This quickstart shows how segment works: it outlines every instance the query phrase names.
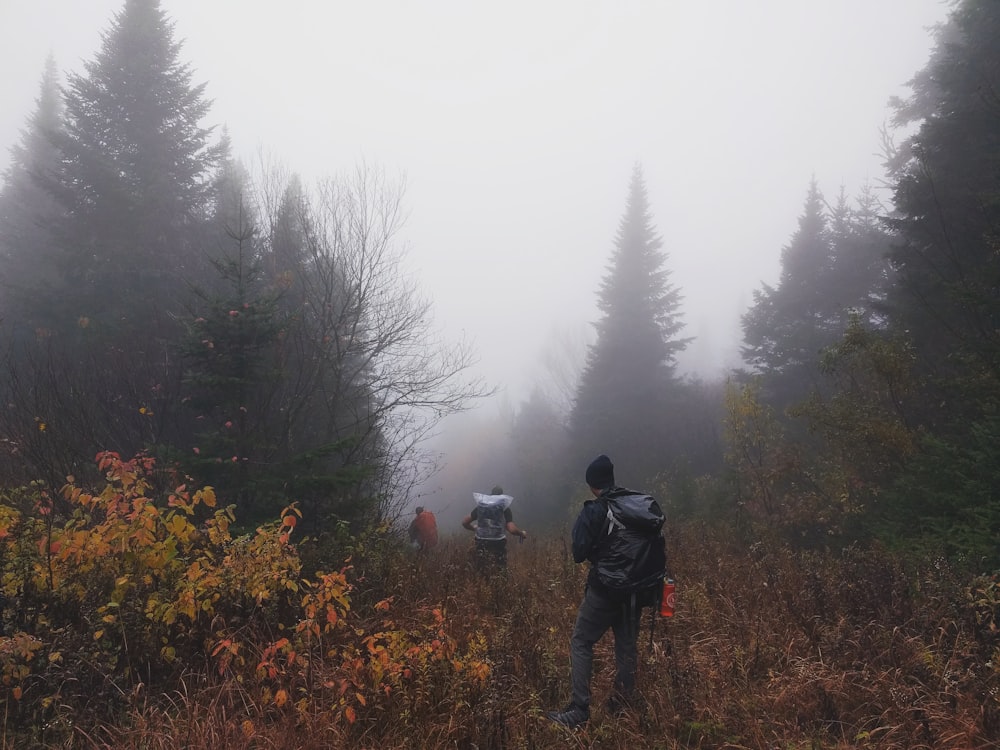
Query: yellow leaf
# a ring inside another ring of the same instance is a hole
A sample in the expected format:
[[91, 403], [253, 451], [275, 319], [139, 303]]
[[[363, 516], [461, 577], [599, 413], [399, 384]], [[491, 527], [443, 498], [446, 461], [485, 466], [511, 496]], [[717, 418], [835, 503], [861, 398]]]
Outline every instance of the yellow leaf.
[[242, 731], [245, 737], [249, 739], [255, 735], [255, 729], [253, 721], [249, 719], [247, 719], [242, 722]]
[[98, 640], [102, 637], [104, 633], [104, 629], [99, 630], [95, 631], [94, 636], [94, 640]]
[[202, 500], [207, 507], [215, 507], [217, 502], [215, 493], [213, 487], [205, 487], [201, 492]]
[[287, 692], [283, 689], [279, 689], [275, 695], [275, 703], [280, 707], [284, 705], [287, 702], [288, 698]]

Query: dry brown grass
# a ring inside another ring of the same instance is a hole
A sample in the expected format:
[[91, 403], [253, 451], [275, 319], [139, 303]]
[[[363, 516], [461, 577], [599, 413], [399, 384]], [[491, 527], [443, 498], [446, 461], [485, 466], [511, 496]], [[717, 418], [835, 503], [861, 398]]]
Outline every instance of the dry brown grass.
[[373, 561], [353, 609], [392, 595], [396, 621], [405, 628], [407, 613], [442, 607], [449, 634], [463, 645], [482, 640], [491, 670], [485, 684], [441, 684], [418, 678], [389, 699], [371, 700], [351, 725], [317, 699], [302, 710], [261, 705], [241, 684], [193, 674], [170, 696], [138, 696], [131, 713], [116, 725], [77, 730], [62, 746], [94, 748], [285, 749], [340, 748], [498, 750], [502, 748], [703, 749], [807, 750], [853, 748], [963, 750], [998, 748], [1000, 671], [993, 651], [998, 645], [981, 603], [971, 603], [947, 568], [939, 566], [915, 581], [889, 557], [867, 551], [826, 554], [732, 545], [699, 528], [671, 533], [672, 568], [678, 584], [677, 615], [657, 622], [651, 645], [647, 613], [640, 638], [640, 688], [649, 706], [646, 713], [615, 721], [601, 709], [614, 675], [610, 633], [598, 646], [595, 665], [593, 717], [587, 729], [569, 733], [545, 721], [543, 712], [566, 703], [569, 686], [568, 644], [586, 568], [572, 564], [564, 539], [534, 539], [511, 546], [508, 573], [484, 584], [468, 567], [468, 538], [446, 540], [433, 555], [418, 559], [405, 555]]

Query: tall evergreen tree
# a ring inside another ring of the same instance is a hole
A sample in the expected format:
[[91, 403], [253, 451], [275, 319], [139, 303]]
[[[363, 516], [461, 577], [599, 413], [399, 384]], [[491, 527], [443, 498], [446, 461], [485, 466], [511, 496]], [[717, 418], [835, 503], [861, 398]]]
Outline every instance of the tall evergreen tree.
[[[948, 405], [943, 413], [926, 417], [938, 422], [959, 410], [973, 417], [983, 404], [994, 410], [1000, 405], [1000, 256], [1000, 46], [1000, 5], [990, 0], [964, 0], [956, 5], [947, 23], [938, 29], [937, 44], [925, 68], [911, 80], [912, 98], [897, 103], [896, 123], [917, 126], [889, 163], [896, 211], [893, 222], [900, 238], [891, 258], [899, 277], [889, 298], [895, 322], [910, 333], [923, 371], [939, 389], [926, 403]], [[945, 393], [958, 377], [968, 386], [978, 380], [977, 393]]]
[[831, 213], [830, 234], [833, 257], [827, 295], [831, 304], [828, 315], [828, 323], [832, 333], [840, 337], [854, 321], [875, 328], [884, 328], [887, 323], [885, 315], [885, 300], [892, 276], [888, 258], [892, 240], [871, 185], [866, 184], [862, 188], [854, 206], [849, 205], [845, 191], [841, 190], [838, 200]]
[[206, 222], [216, 201], [213, 194], [217, 147], [210, 142], [211, 131], [199, 124], [209, 109], [201, 86], [192, 86], [189, 68], [179, 61], [180, 46], [158, 0], [127, 0], [103, 36], [99, 52], [81, 74], [70, 75], [64, 90], [64, 128], [50, 135], [60, 158], [57, 171], [44, 177], [45, 187], [57, 199], [58, 215], [49, 223], [53, 242], [41, 248], [40, 256], [56, 273], [27, 297], [22, 315], [45, 335], [25, 350], [9, 380], [18, 385], [19, 423], [4, 427], [21, 443], [38, 442], [35, 419], [45, 423], [44, 444], [30, 460], [45, 463], [31, 470], [39, 475], [62, 477], [89, 465], [96, 450], [109, 449], [131, 454], [148, 446], [177, 441], [181, 365], [174, 353], [189, 280], [210, 267], [203, 247]]
[[814, 179], [810, 184], [798, 228], [782, 251], [780, 279], [776, 288], [766, 284], [754, 292], [754, 303], [743, 317], [744, 342], [743, 357], [755, 372], [764, 376], [764, 399], [773, 406], [786, 407], [802, 399], [815, 385], [820, 350], [834, 341], [826, 327], [828, 303], [823, 282], [829, 275], [833, 256], [822, 195]]
[[15, 482], [46, 477], [61, 481], [68, 472], [54, 468], [59, 450], [54, 450], [48, 426], [51, 422], [52, 400], [44, 395], [44, 382], [60, 376], [59, 370], [44, 366], [48, 344], [47, 320], [37, 314], [36, 301], [52, 288], [60, 274], [54, 260], [54, 245], [50, 227], [60, 218], [62, 209], [45, 186], [60, 163], [60, 151], [54, 142], [62, 127], [62, 101], [59, 89], [59, 77], [54, 60], [50, 55], [46, 63], [34, 112], [28, 119], [19, 143], [11, 149], [11, 159], [0, 194], [0, 405], [0, 440], [15, 450], [0, 452], [0, 474]]
[[258, 209], [254, 199], [254, 189], [250, 175], [242, 161], [233, 155], [231, 137], [224, 127], [217, 148], [218, 161], [212, 180], [211, 203], [208, 207], [209, 221], [209, 238], [206, 242], [206, 251], [211, 258], [225, 255], [234, 235], [239, 236], [241, 227], [259, 227], [261, 223]]
[[233, 155], [231, 138], [227, 128], [223, 128], [217, 148], [217, 167], [214, 177], [213, 193], [214, 199], [211, 209], [212, 227], [223, 227], [233, 234], [239, 234], [238, 227], [246, 225], [258, 226], [259, 222], [251, 200], [251, 181], [247, 170], [241, 161]]
[[230, 228], [235, 251], [215, 262], [218, 279], [207, 287], [224, 289], [218, 296], [199, 289], [201, 314], [193, 314], [182, 347], [186, 367], [184, 402], [193, 409], [194, 423], [189, 433], [191, 443], [182, 453], [184, 467], [200, 481], [210, 484], [228, 501], [238, 504], [242, 522], [258, 522], [277, 516], [285, 499], [274, 500], [273, 488], [266, 487], [278, 472], [274, 467], [283, 447], [269, 406], [281, 377], [277, 351], [285, 323], [276, 303], [278, 297], [263, 276], [253, 228], [242, 224]]
[[571, 415], [571, 439], [578, 462], [604, 451], [629, 468], [628, 474], [633, 482], [647, 481], [670, 466], [679, 457], [681, 437], [671, 431], [671, 411], [680, 388], [675, 371], [677, 356], [691, 340], [677, 337], [683, 327], [680, 311], [681, 292], [670, 283], [670, 271], [664, 267], [667, 257], [662, 249], [662, 240], [652, 225], [646, 188], [640, 165], [636, 165], [631, 178], [625, 213], [621, 219], [612, 257], [598, 294], [599, 321], [595, 325], [597, 337], [589, 352]]
[[875, 197], [867, 186], [862, 190], [855, 209], [851, 207], [843, 190], [829, 212], [815, 179], [810, 184], [798, 228], [782, 252], [780, 278], [776, 287], [765, 284], [754, 292], [754, 305], [743, 315], [744, 359], [761, 378], [762, 398], [773, 407], [783, 409], [799, 404], [807, 397], [828, 385], [821, 373], [821, 353], [841, 340], [852, 323], [883, 327], [885, 317], [879, 312], [886, 292], [888, 267], [886, 259], [890, 238], [877, 214]]
[[52, 236], [47, 227], [60, 217], [60, 208], [43, 183], [52, 178], [60, 162], [60, 152], [54, 143], [62, 128], [63, 107], [59, 86], [59, 76], [54, 59], [51, 55], [46, 62], [35, 110], [22, 131], [20, 142], [11, 149], [11, 162], [4, 175], [4, 184], [0, 192], [0, 318], [8, 330], [32, 331], [37, 323], [26, 316], [25, 311], [37, 294], [53, 282], [56, 270], [49, 261], [52, 257]]
[[172, 333], [171, 314], [181, 310], [180, 298], [186, 293], [186, 283], [207, 267], [198, 239], [212, 199], [212, 173], [218, 157], [217, 147], [210, 142], [211, 130], [200, 125], [211, 105], [204, 95], [204, 84], [193, 86], [190, 68], [180, 61], [180, 43], [174, 40], [174, 28], [157, 0], [127, 0], [102, 38], [101, 49], [82, 74], [69, 75], [65, 94], [67, 129], [58, 142], [63, 154], [63, 168], [55, 188], [68, 216], [58, 227], [61, 246], [58, 261], [66, 276], [58, 297], [45, 302], [55, 315], [54, 327], [72, 328], [82, 316], [94, 326], [105, 326], [149, 338]]
[[913, 96], [897, 103], [896, 121], [913, 129], [888, 164], [894, 185], [895, 212], [892, 220], [898, 239], [891, 257], [897, 276], [887, 298], [892, 323], [913, 342], [922, 391], [912, 410], [921, 429], [922, 440], [893, 489], [882, 496], [888, 524], [894, 535], [911, 543], [914, 536], [967, 556], [986, 567], [995, 567], [1000, 559], [995, 542], [1000, 535], [1000, 471], [994, 447], [1000, 443], [1000, 280], [1000, 47], [1000, 5], [992, 0], [960, 0], [937, 34], [937, 44], [925, 68], [910, 81]]

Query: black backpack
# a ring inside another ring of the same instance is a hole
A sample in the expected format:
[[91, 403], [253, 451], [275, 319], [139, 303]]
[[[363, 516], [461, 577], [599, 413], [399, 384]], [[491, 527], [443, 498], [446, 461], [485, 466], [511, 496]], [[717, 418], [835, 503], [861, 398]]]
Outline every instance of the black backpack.
[[600, 583], [612, 592], [624, 594], [637, 594], [640, 605], [651, 605], [657, 600], [666, 571], [665, 541], [661, 532], [665, 518], [657, 502], [652, 496], [625, 489], [616, 489], [600, 499], [606, 505], [606, 517], [597, 546], [596, 574]]

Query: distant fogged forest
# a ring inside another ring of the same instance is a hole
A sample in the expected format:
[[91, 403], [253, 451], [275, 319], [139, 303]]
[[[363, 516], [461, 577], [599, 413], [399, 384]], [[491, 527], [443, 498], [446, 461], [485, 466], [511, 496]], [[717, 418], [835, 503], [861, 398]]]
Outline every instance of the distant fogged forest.
[[[137, 685], [172, 686], [187, 672], [262, 680], [261, 705], [279, 710], [325, 688], [348, 724], [418, 673], [432, 686], [459, 685], [448, 700], [471, 700], [498, 662], [482, 633], [448, 631], [441, 608], [425, 600], [415, 621], [358, 622], [350, 650], [333, 636], [363, 605], [389, 613], [392, 580], [403, 587], [400, 526], [422, 486], [464, 486], [462, 494], [425, 500], [451, 532], [476, 493], [498, 483], [514, 497], [517, 525], [550, 542], [564, 532], [585, 494], [583, 468], [599, 452], [613, 457], [619, 483], [656, 494], [676, 532], [693, 545], [699, 528], [725, 555], [780, 550], [777, 579], [791, 579], [795, 556], [857, 555], [864, 570], [938, 564], [983, 607], [978, 628], [996, 624], [996, 584], [969, 584], [1000, 568], [1000, 44], [1000, 5], [990, 0], [957, 1], [925, 68], [914, 72], [911, 97], [894, 103], [894, 118], [907, 137], [885, 143], [889, 205], [872, 190], [829, 196], [807, 183], [797, 228], [781, 251], [780, 279], [757, 289], [741, 322], [743, 367], [702, 380], [679, 373], [677, 359], [688, 345], [677, 287], [648, 197], [642, 164], [635, 164], [599, 291], [592, 342], [553, 353], [552, 378], [524, 399], [428, 447], [441, 423], [490, 395], [490, 386], [471, 374], [475, 351], [435, 336], [429, 303], [400, 268], [403, 189], [371, 165], [308, 186], [292, 170], [255, 168], [236, 158], [158, 0], [126, 0], [82, 72], [63, 75], [50, 61], [0, 191], [0, 661], [10, 721], [30, 736], [85, 693], [59, 687], [72, 652], [83, 672], [103, 675], [116, 702]], [[296, 671], [329, 646], [338, 663]], [[996, 637], [975, 635], [968, 654], [991, 653]], [[705, 728], [697, 747], [731, 746]], [[540, 661], [532, 674], [542, 684], [550, 668]], [[902, 572], [885, 589], [905, 589]]]

